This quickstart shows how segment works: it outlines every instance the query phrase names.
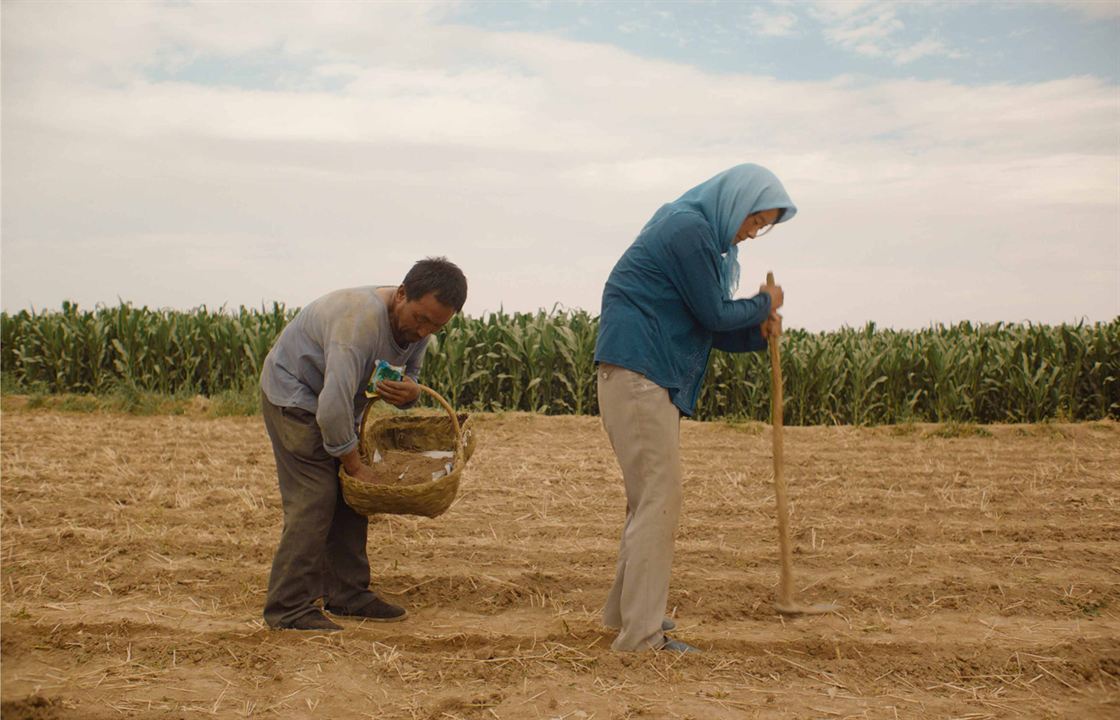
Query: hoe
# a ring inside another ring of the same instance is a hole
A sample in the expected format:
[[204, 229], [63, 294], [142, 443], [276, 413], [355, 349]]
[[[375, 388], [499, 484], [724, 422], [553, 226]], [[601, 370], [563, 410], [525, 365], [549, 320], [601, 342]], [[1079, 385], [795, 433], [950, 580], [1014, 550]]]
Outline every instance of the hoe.
[[[768, 339], [772, 376], [772, 395], [771, 412], [775, 491], [777, 506], [781, 571], [779, 597], [775, 607], [778, 613], [788, 616], [823, 614], [838, 610], [839, 606], [830, 603], [803, 605], [796, 602], [793, 597], [792, 556], [790, 543], [786, 488], [783, 471], [783, 403], [780, 358], [780, 335]], [[774, 285], [774, 277], [771, 271], [767, 276], [767, 284]]]

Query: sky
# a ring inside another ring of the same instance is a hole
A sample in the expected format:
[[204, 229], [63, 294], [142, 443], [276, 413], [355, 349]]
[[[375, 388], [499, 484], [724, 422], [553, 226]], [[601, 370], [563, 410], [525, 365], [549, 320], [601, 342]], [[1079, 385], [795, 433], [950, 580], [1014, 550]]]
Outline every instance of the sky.
[[874, 322], [883, 327], [919, 328], [942, 322], [1108, 322], [1120, 315], [1120, 3], [1114, 2], [489, 2], [404, 3], [320, 2], [4, 2], [0, 3], [0, 300], [5, 311], [58, 309], [66, 299], [85, 307], [121, 302], [178, 309], [304, 304], [336, 288], [397, 283], [418, 258], [443, 254], [462, 267], [470, 283], [466, 314], [560, 308], [598, 311], [602, 287], [613, 265], [657, 207], [731, 165], [752, 161], [774, 170], [799, 208], [796, 218], [741, 248], [742, 296], [753, 295], [770, 269], [786, 292], [785, 325], [819, 331]]

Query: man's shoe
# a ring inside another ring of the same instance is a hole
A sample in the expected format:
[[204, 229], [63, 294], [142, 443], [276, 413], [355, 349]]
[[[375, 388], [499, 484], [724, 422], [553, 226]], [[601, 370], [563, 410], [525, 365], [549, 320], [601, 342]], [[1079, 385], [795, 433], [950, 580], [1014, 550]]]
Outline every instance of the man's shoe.
[[702, 652], [699, 649], [684, 642], [666, 637], [665, 642], [658, 650], [669, 651], [683, 653], [693, 653], [698, 654]]
[[291, 625], [279, 626], [275, 629], [310, 630], [330, 632], [341, 631], [343, 628], [328, 618], [321, 612], [315, 611], [304, 615], [291, 622]]
[[350, 611], [338, 609], [329, 606], [325, 608], [334, 615], [359, 618], [377, 622], [397, 622], [405, 619], [408, 614], [404, 608], [388, 603], [375, 596], [369, 603], [358, 610]]

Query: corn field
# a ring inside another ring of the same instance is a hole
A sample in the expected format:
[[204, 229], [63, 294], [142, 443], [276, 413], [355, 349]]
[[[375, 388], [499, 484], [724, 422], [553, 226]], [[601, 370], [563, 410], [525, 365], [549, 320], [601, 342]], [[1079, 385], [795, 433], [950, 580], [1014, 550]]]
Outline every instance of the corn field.
[[[1120, 317], [1108, 323], [1065, 325], [997, 324], [938, 326], [916, 331], [880, 330], [872, 326], [821, 333], [787, 330], [781, 346], [787, 425], [923, 422], [1036, 422], [1046, 420], [1120, 419]], [[262, 309], [172, 311], [122, 305], [85, 310], [64, 302], [61, 311], [2, 313], [1, 363], [7, 392], [100, 394], [126, 389], [169, 394], [211, 394], [253, 389], [269, 347], [296, 312], [278, 304]], [[583, 310], [533, 313], [493, 313], [479, 319], [457, 315], [430, 345], [422, 379], [460, 408], [487, 411], [523, 410], [551, 414], [594, 414], [598, 410], [592, 361], [598, 320]], [[713, 351], [696, 417], [767, 420], [770, 394], [769, 362], [765, 353], [737, 355]]]
[[64, 302], [60, 312], [2, 314], [0, 361], [7, 386], [27, 391], [57, 393], [107, 393], [122, 387], [165, 394], [186, 393], [207, 395], [251, 387], [274, 340], [295, 313], [276, 303], [271, 309], [252, 310], [242, 307], [236, 314], [200, 308], [187, 312], [135, 308], [126, 303], [113, 308], [103, 307], [84, 312], [72, 303]]

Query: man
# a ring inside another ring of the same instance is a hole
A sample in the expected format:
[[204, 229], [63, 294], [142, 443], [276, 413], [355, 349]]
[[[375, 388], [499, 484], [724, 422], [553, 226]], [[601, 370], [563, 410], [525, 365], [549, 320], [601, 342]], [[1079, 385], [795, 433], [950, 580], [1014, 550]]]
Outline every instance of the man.
[[443, 327], [463, 307], [468, 286], [461, 270], [445, 258], [429, 258], [416, 263], [398, 287], [361, 287], [330, 292], [302, 309], [281, 334], [266, 359], [261, 374], [262, 412], [275, 455], [284, 515], [283, 532], [272, 565], [263, 617], [270, 627], [322, 631], [342, 630], [315, 603], [320, 598], [329, 613], [388, 623], [405, 619], [406, 611], [379, 598], [370, 589], [370, 569], [366, 553], [367, 518], [353, 511], [343, 500], [338, 475], [340, 464], [354, 477], [375, 482], [372, 469], [362, 463], [358, 451], [357, 423], [366, 402], [365, 385], [379, 359], [406, 369], [401, 382], [383, 381], [376, 386], [380, 397], [401, 409], [411, 406], [419, 396], [418, 379], [429, 336]]

